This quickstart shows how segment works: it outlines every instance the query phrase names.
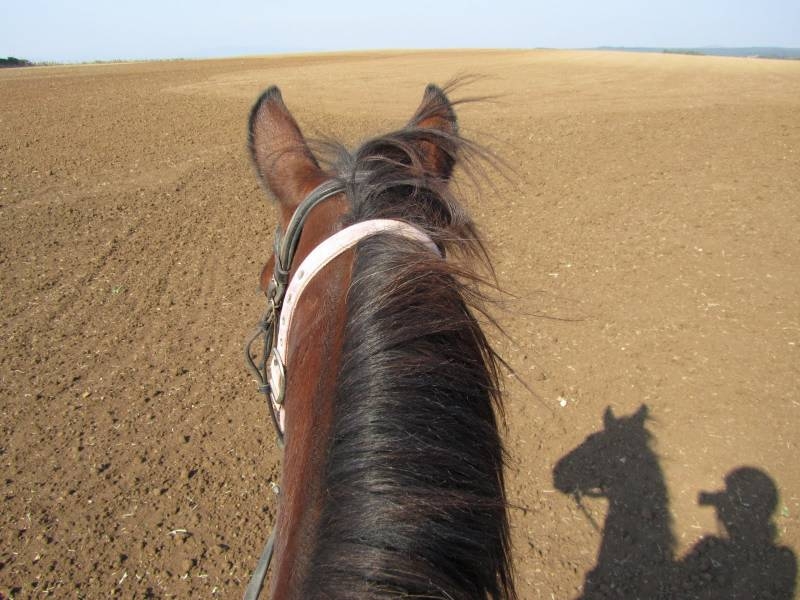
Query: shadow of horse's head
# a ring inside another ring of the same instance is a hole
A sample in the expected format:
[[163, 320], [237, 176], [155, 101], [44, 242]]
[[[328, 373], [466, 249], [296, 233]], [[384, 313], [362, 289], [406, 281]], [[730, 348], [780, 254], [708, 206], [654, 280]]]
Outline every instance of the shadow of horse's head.
[[[617, 418], [609, 407], [604, 411], [602, 430], [590, 435], [578, 446], [561, 459], [554, 468], [554, 485], [561, 492], [573, 496], [578, 507], [598, 532], [602, 532], [596, 566], [586, 576], [583, 599], [609, 598], [608, 591], [613, 590], [613, 598], [674, 598], [669, 592], [674, 554], [674, 541], [671, 530], [667, 490], [657, 457], [651, 446], [651, 436], [646, 427], [649, 410], [644, 404], [635, 413]], [[581, 503], [584, 496], [606, 499], [608, 503], [602, 528], [594, 519], [592, 510]]]
[[627, 485], [636, 469], [636, 465], [644, 456], [653, 454], [648, 447], [650, 435], [645, 428], [648, 412], [647, 405], [642, 405], [635, 413], [629, 416], [615, 417], [611, 408], [606, 408], [603, 419], [603, 429], [588, 436], [583, 443], [559, 460], [554, 469], [554, 486], [563, 493], [579, 496], [599, 497], [608, 496], [620, 485]]

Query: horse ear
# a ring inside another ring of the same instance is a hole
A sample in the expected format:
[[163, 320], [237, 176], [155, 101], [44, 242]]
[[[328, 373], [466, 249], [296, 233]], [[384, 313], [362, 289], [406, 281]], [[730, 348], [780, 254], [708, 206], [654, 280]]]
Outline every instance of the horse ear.
[[610, 406], [608, 406], [604, 412], [603, 418], [604, 420], [604, 425], [605, 429], [609, 429], [611, 427], [616, 424], [616, 419]]
[[251, 110], [248, 133], [248, 145], [252, 161], [261, 183], [274, 194], [282, 206], [292, 210], [304, 198], [306, 194], [324, 179], [325, 175], [309, 148], [295, 120], [284, 103], [279, 89], [275, 86], [271, 86], [259, 98]]
[[649, 412], [648, 406], [643, 403], [634, 415], [635, 419], [643, 424], [644, 424], [648, 416]]
[[457, 119], [451, 103], [442, 89], [433, 84], [429, 84], [425, 90], [421, 104], [409, 122], [409, 126], [426, 131], [428, 135], [421, 136], [420, 146], [422, 151], [425, 169], [435, 176], [445, 180], [450, 178], [457, 158], [455, 150], [458, 146], [452, 138], [458, 134]]

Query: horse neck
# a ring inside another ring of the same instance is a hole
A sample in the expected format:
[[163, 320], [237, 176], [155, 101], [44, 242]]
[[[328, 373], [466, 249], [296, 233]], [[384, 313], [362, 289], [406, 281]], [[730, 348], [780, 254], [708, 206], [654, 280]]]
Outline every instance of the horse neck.
[[486, 364], [477, 327], [446, 264], [415, 244], [398, 248], [395, 239], [375, 237], [361, 242], [352, 271], [352, 284], [347, 293], [348, 313], [322, 490], [325, 496], [308, 559], [314, 568], [304, 570], [303, 597], [456, 597], [464, 599], [514, 597], [508, 566], [508, 533], [502, 475], [502, 448], [492, 407], [493, 380]]

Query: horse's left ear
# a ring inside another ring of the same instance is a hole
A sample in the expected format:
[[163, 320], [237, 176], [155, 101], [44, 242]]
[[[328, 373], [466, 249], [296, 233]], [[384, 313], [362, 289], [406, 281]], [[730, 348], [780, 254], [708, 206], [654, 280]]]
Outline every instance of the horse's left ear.
[[309, 191], [321, 183], [326, 177], [308, 146], [299, 127], [283, 101], [280, 91], [276, 86], [272, 86], [261, 95], [252, 109], [249, 121], [248, 136], [248, 144], [253, 164], [262, 183], [277, 197], [282, 209], [290, 215]]
[[443, 90], [434, 84], [428, 84], [419, 107], [409, 122], [409, 126], [417, 128], [426, 132], [421, 137], [420, 145], [422, 151], [425, 169], [435, 176], [445, 180], [449, 179], [457, 159], [455, 150], [459, 145], [452, 140], [458, 133], [458, 125], [456, 115], [450, 102]]
[[643, 424], [646, 422], [649, 412], [648, 405], [642, 404], [635, 414], [634, 417]]

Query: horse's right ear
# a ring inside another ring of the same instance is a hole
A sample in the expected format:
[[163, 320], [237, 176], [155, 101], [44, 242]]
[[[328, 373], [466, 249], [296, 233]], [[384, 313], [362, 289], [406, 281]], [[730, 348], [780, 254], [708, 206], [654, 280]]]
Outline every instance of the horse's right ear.
[[649, 414], [649, 410], [646, 404], [642, 404], [635, 414], [634, 417], [643, 425], [647, 419]]
[[252, 161], [259, 178], [263, 185], [276, 196], [282, 207], [290, 214], [308, 192], [319, 184], [325, 177], [303, 136], [297, 123], [284, 103], [279, 89], [275, 86], [271, 86], [259, 98], [251, 110], [248, 131], [248, 145]]
[[458, 145], [451, 142], [452, 136], [456, 136], [458, 132], [458, 125], [456, 115], [451, 103], [442, 89], [433, 84], [428, 84], [421, 103], [408, 125], [430, 132], [430, 141], [422, 141], [421, 146], [426, 170], [443, 180], [448, 180], [452, 173], [457, 158], [455, 151]]

